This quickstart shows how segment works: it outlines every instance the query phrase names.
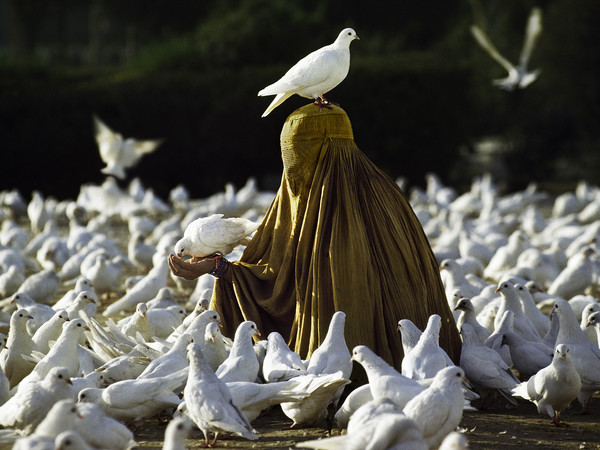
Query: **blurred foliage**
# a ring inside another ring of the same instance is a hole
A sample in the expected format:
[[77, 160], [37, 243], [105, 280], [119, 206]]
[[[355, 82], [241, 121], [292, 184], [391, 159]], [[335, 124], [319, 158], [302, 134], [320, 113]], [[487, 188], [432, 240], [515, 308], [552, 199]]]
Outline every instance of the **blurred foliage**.
[[[600, 63], [600, 43], [592, 38], [600, 13], [598, 0], [551, 0], [539, 1], [473, 0], [458, 2], [361, 2], [355, 1], [229, 0], [168, 2], [164, 0], [93, 0], [89, 10], [76, 0], [61, 0], [40, 6], [39, 0], [13, 0], [22, 11], [21, 20], [40, 25], [41, 19], [32, 12], [41, 7], [46, 15], [39, 29], [29, 32], [24, 21], [22, 44], [14, 52], [0, 51], [0, 139], [4, 164], [0, 189], [17, 187], [26, 195], [33, 189], [61, 197], [75, 197], [80, 184], [102, 182], [101, 163], [93, 135], [92, 114], [98, 114], [109, 126], [128, 137], [166, 139], [163, 145], [128, 173], [130, 179], [137, 176], [163, 196], [181, 182], [197, 197], [212, 194], [231, 181], [240, 187], [249, 176], [256, 176], [262, 189], [276, 189], [280, 179], [279, 134], [286, 116], [309, 100], [294, 96], [263, 120], [260, 116], [272, 98], [258, 98], [256, 92], [279, 78], [298, 59], [333, 40], [341, 28], [351, 25], [362, 39], [351, 44], [352, 61], [349, 76], [327, 96], [348, 111], [359, 148], [392, 177], [404, 176], [413, 184], [422, 184], [427, 171], [439, 173], [444, 181], [465, 189], [473, 175], [492, 168], [469, 163], [481, 139], [498, 136], [507, 144], [498, 156], [508, 169], [502, 172], [507, 189], [521, 188], [529, 182], [574, 182], [581, 178], [600, 184], [596, 169], [600, 144], [598, 74]], [[503, 69], [477, 46], [468, 29], [475, 22], [484, 27], [499, 50], [515, 63], [521, 49], [525, 25], [531, 6], [542, 6], [544, 30], [529, 67], [543, 69], [540, 78], [525, 90], [504, 93], [491, 85], [491, 80], [505, 75]], [[75, 44], [87, 51], [74, 54]]]

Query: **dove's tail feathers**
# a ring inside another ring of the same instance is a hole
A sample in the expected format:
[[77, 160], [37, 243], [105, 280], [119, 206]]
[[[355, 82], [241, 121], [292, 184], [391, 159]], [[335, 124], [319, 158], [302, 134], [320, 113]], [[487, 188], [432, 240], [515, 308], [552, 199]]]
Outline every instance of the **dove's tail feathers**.
[[286, 93], [288, 92], [284, 93], [277, 94], [275, 98], [262, 115], [261, 117], [265, 117], [278, 106], [282, 103], [288, 98], [293, 95], [293, 91], [292, 93]]
[[527, 400], [530, 400], [530, 397], [528, 393], [527, 386], [527, 381], [519, 383], [516, 387], [511, 390], [512, 395], [515, 396], [520, 397]]
[[294, 86], [291, 85], [280, 80], [264, 88], [258, 92], [257, 96], [265, 96], [283, 94], [294, 91]]

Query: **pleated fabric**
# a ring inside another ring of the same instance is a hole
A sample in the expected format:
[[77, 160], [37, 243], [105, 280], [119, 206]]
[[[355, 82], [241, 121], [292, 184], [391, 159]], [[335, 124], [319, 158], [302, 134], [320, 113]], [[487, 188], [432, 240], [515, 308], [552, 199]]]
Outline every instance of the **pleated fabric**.
[[440, 344], [457, 364], [460, 356], [460, 339], [446, 299], [437, 264], [425, 234], [407, 199], [397, 184], [371, 162], [355, 145], [349, 117], [340, 107], [323, 110], [310, 103], [292, 113], [285, 122], [281, 135], [281, 150], [284, 169], [280, 187], [262, 223], [240, 259], [231, 266], [232, 282], [216, 280], [211, 307], [220, 313], [225, 326], [224, 333], [231, 336], [238, 324], [245, 320], [253, 320], [265, 337], [273, 330], [281, 333], [292, 348], [304, 358], [309, 357], [324, 339], [333, 313], [338, 310], [346, 313], [345, 338], [350, 350], [357, 345], [366, 345], [399, 370], [403, 354], [400, 335], [397, 326], [399, 319], [410, 319], [421, 329], [425, 328], [429, 316], [435, 312], [442, 317]]

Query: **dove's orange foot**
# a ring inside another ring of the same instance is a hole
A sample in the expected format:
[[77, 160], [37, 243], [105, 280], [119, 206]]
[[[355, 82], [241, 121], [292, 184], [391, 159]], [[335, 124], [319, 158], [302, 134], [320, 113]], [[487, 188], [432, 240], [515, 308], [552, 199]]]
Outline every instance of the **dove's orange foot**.
[[314, 102], [314, 104], [318, 106], [320, 111], [324, 108], [328, 109], [332, 109], [333, 108], [329, 105], [334, 105], [339, 106], [335, 103], [331, 102], [327, 100], [323, 97], [317, 97], [317, 98]]

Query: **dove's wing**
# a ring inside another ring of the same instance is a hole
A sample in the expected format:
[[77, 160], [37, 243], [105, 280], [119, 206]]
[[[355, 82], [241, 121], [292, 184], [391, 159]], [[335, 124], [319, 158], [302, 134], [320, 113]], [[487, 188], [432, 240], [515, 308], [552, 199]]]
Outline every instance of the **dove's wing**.
[[442, 425], [446, 423], [451, 414], [452, 410], [450, 405], [442, 392], [436, 389], [430, 389], [425, 391], [413, 401], [408, 404], [405, 408], [406, 415], [417, 421], [424, 436], [430, 436], [435, 434]]
[[530, 14], [528, 21], [524, 43], [520, 56], [520, 60], [519, 63], [522, 68], [526, 68], [534, 48], [542, 30], [541, 15], [541, 8], [533, 8]]
[[476, 40], [483, 49], [497, 62], [510, 73], [516, 70], [513, 64], [501, 55], [486, 35], [478, 26], [474, 25], [471, 28], [471, 32]]
[[281, 79], [271, 85], [264, 88], [257, 94], [260, 96], [294, 92], [308, 86], [315, 86], [327, 80], [330, 74], [330, 69], [332, 65], [332, 58], [336, 58], [335, 53], [331, 46], [326, 46], [309, 54], [300, 60], [291, 68], [287, 71]]

